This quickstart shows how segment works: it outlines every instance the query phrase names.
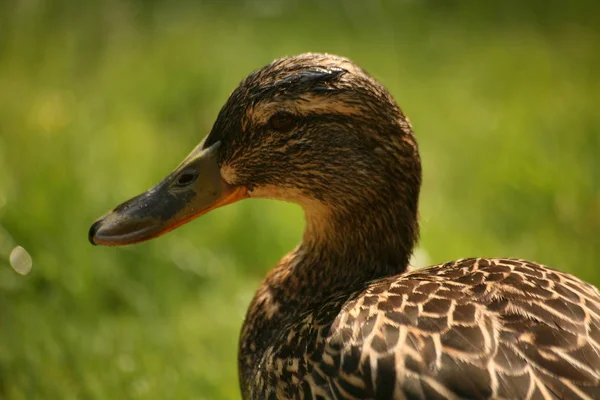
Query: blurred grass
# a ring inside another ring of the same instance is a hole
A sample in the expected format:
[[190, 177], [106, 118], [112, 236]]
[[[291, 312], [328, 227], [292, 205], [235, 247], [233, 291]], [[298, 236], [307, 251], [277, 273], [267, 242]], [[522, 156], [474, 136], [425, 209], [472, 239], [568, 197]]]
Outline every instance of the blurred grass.
[[[114, 205], [154, 184], [205, 136], [227, 95], [247, 73], [278, 57], [306, 51], [325, 51], [349, 56], [386, 84], [411, 119], [421, 144], [425, 182], [422, 195], [422, 245], [433, 263], [466, 256], [515, 256], [543, 262], [599, 285], [600, 231], [600, 72], [600, 28], [593, 22], [599, 8], [592, 2], [474, 2], [403, 1], [399, 2], [233, 1], [221, 3], [114, 1], [97, 2], [4, 0], [0, 6], [0, 399], [198, 398], [215, 399], [238, 398], [236, 367], [237, 336], [248, 302], [265, 272], [299, 241], [303, 214], [293, 205], [251, 200], [222, 209], [153, 242], [125, 249], [93, 248], [86, 240], [89, 223]], [[33, 272], [24, 278], [9, 268], [8, 253], [19, 243], [33, 256]]]

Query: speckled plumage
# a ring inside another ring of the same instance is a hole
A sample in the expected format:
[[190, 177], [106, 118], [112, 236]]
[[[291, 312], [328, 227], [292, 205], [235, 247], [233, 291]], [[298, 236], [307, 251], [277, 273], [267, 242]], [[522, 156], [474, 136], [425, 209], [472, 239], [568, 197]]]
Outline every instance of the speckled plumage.
[[596, 288], [569, 275], [538, 264], [516, 259], [464, 259], [373, 281], [348, 292], [332, 296], [273, 332], [268, 345], [255, 368], [246, 395], [250, 398], [429, 399], [594, 399], [600, 397], [600, 297]]
[[[409, 123], [385, 89], [348, 60], [322, 55], [303, 55], [277, 61], [250, 76], [231, 97], [239, 105], [263, 101], [276, 109], [292, 102], [300, 115], [306, 109], [311, 111], [315, 122], [279, 138], [279, 154], [265, 140], [265, 132], [247, 127], [254, 134], [237, 139], [248, 144], [236, 145], [237, 155], [224, 160], [249, 181], [258, 170], [267, 182], [256, 183], [302, 189], [299, 202], [307, 213], [307, 229], [302, 244], [288, 256], [267, 276], [250, 306], [240, 341], [240, 379], [244, 398], [361, 399], [475, 399], [492, 398], [555, 399], [600, 397], [600, 295], [594, 287], [566, 274], [535, 263], [506, 259], [464, 259], [407, 273], [407, 262], [418, 233], [416, 211], [421, 174], [417, 146]], [[309, 142], [315, 135], [333, 137], [338, 129], [346, 136], [338, 141], [355, 153], [348, 158], [340, 157], [338, 148], [315, 139], [303, 154], [294, 154], [290, 147], [297, 137]], [[325, 70], [333, 69], [332, 76], [321, 76], [316, 94], [311, 82], [262, 91], [256, 88], [291, 81], [305, 70]], [[277, 175], [277, 160], [263, 168], [252, 164], [276, 154], [296, 159], [280, 170], [290, 174]], [[368, 170], [365, 175], [344, 173], [362, 161]], [[316, 206], [305, 198], [315, 198], [324, 206], [326, 217], [320, 217]], [[307, 180], [303, 172], [315, 170], [315, 176]], [[245, 113], [252, 113], [254, 106], [244, 106]], [[351, 140], [362, 141], [360, 146], [349, 144]], [[328, 126], [319, 126], [319, 119], [327, 121]], [[285, 193], [271, 196], [285, 199]], [[328, 162], [319, 165], [320, 156]], [[319, 107], [308, 107], [317, 100]]]
[[301, 244], [281, 260], [265, 278], [250, 304], [239, 341], [239, 376], [243, 399], [600, 399], [600, 293], [594, 287], [570, 275], [536, 263], [513, 259], [464, 259], [413, 271], [407, 266], [418, 236], [418, 204], [421, 181], [421, 161], [410, 123], [387, 90], [363, 70], [344, 57], [310, 53], [278, 60], [250, 74], [232, 93], [204, 142], [172, 173], [152, 189], [114, 209], [91, 226], [89, 234], [91, 243], [111, 245], [130, 244], [155, 237], [215, 208], [246, 197], [272, 198], [297, 203], [305, 210], [306, 228]]

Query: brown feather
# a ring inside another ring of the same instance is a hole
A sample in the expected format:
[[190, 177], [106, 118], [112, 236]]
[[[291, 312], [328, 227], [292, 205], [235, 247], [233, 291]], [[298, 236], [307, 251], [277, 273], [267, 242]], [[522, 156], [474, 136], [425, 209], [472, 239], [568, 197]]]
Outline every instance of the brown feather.
[[[418, 237], [417, 209], [421, 179], [421, 167], [417, 144], [409, 122], [386, 89], [356, 65], [344, 58], [320, 54], [305, 54], [278, 60], [248, 76], [233, 93], [221, 112], [205, 145], [221, 141], [220, 166], [230, 184], [248, 187], [249, 196], [270, 197], [299, 203], [306, 212], [307, 228], [301, 245], [281, 261], [265, 279], [250, 305], [240, 340], [240, 381], [245, 399], [295, 398], [304, 399], [588, 399], [600, 397], [600, 294], [596, 288], [569, 275], [535, 263], [514, 259], [464, 259], [409, 272], [408, 261]], [[272, 116], [285, 111], [285, 118], [275, 131], [268, 126]]]

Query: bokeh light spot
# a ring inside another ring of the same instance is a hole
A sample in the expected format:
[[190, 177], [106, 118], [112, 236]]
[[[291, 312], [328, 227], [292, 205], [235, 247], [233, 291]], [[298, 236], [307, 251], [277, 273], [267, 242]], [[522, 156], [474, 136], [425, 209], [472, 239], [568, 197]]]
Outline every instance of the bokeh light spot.
[[9, 260], [11, 265], [16, 272], [22, 275], [26, 275], [29, 274], [32, 268], [32, 259], [29, 253], [21, 246], [16, 246], [11, 252], [9, 256]]

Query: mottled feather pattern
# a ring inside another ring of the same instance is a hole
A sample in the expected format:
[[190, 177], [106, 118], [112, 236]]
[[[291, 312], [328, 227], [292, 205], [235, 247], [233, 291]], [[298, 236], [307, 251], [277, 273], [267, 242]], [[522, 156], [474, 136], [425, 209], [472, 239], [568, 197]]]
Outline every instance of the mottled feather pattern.
[[326, 300], [320, 308], [303, 316], [300, 321], [281, 328], [281, 333], [265, 353], [256, 372], [256, 382], [250, 398], [421, 399], [591, 399], [600, 398], [600, 294], [596, 288], [571, 276], [541, 265], [516, 259], [464, 259], [374, 281], [357, 293], [336, 295]]
[[[408, 264], [419, 235], [418, 209], [422, 172], [417, 142], [410, 123], [389, 92], [365, 71], [346, 58], [326, 54], [308, 53], [276, 60], [246, 77], [230, 96], [198, 150], [202, 152], [189, 168], [196, 168], [198, 181], [188, 188], [182, 203], [169, 199], [159, 214], [144, 201], [151, 198], [160, 203], [174, 192], [151, 190], [111, 211], [113, 240], [97, 242], [100, 219], [90, 228], [90, 240], [95, 244], [131, 244], [131, 232], [137, 241], [149, 239], [145, 233], [160, 219], [158, 235], [181, 223], [180, 219], [163, 225], [184, 207], [194, 217], [243, 197], [270, 198], [297, 203], [305, 211], [306, 227], [301, 243], [267, 274], [250, 304], [240, 336], [238, 364], [242, 398], [247, 399], [600, 399], [600, 293], [592, 286], [572, 276], [536, 263], [514, 259], [463, 259], [415, 271]], [[201, 177], [221, 178], [220, 189], [210, 194], [210, 203], [195, 191], [203, 192]], [[119, 215], [138, 201], [144, 204], [142, 216]]]
[[[600, 296], [595, 288], [567, 274], [531, 262], [507, 259], [466, 259], [409, 272], [408, 261], [418, 237], [417, 208], [422, 175], [417, 143], [409, 122], [387, 90], [363, 70], [345, 58], [311, 53], [277, 60], [249, 75], [236, 89], [221, 112], [208, 140], [223, 141], [222, 161], [235, 179], [232, 183], [247, 186], [250, 195], [296, 202], [306, 211], [307, 227], [301, 245], [268, 274], [251, 304], [241, 333], [239, 364], [243, 398], [258, 399], [600, 399]], [[269, 118], [283, 110], [296, 118], [294, 128], [283, 134], [269, 129]]]

